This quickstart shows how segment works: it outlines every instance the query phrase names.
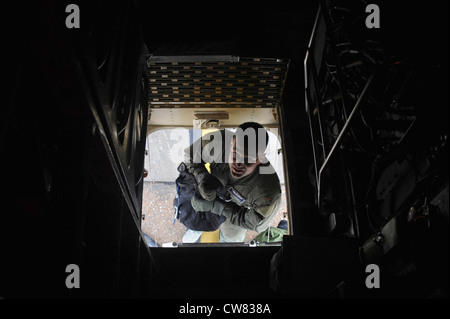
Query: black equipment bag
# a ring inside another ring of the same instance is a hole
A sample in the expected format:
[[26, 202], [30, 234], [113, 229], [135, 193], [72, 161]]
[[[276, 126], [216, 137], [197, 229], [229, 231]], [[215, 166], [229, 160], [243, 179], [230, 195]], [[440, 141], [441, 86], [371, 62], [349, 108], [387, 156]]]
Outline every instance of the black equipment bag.
[[199, 212], [195, 211], [191, 204], [191, 198], [197, 193], [197, 183], [193, 174], [187, 172], [185, 164], [181, 163], [178, 168], [180, 174], [176, 180], [177, 194], [174, 200], [175, 217], [173, 222], [175, 223], [177, 219], [189, 229], [199, 231], [216, 231], [227, 218], [210, 212]]

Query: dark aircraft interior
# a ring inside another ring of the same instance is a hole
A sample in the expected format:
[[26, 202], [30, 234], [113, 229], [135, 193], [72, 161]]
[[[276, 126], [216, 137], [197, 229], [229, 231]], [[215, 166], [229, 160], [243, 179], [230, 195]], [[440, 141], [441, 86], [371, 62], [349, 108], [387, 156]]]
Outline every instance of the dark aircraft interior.
[[[429, 1], [420, 5], [405, 1], [373, 1], [379, 8], [379, 27], [368, 27], [367, 1], [326, 0], [277, 2], [204, 2], [100, 1], [36, 1], [27, 5], [11, 3], [2, 22], [6, 100], [1, 116], [0, 154], [2, 182], [0, 224], [0, 298], [5, 299], [217, 299], [266, 300], [325, 299], [448, 299], [449, 295], [449, 93], [448, 1]], [[163, 127], [186, 127], [202, 109], [209, 120], [219, 122], [214, 114], [230, 115], [221, 121], [223, 127], [234, 127], [247, 120], [250, 113], [264, 125], [277, 129], [282, 146], [289, 232], [280, 244], [178, 244], [171, 248], [151, 247], [141, 227], [146, 148], [145, 140], [151, 130]], [[66, 7], [73, 2], [79, 7], [79, 27], [68, 28]], [[76, 265], [79, 270], [79, 287], [69, 287], [67, 265]], [[229, 94], [207, 89], [213, 80], [229, 84]], [[197, 84], [201, 89], [188, 91]]]

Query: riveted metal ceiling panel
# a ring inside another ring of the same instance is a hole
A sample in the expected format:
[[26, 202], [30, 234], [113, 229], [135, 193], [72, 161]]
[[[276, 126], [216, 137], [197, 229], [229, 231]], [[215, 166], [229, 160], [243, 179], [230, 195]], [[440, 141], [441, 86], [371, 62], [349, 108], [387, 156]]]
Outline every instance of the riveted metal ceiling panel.
[[148, 59], [149, 75], [149, 107], [155, 108], [274, 108], [280, 103], [289, 62], [287, 59], [264, 58], [246, 58], [231, 56], [192, 56], [160, 57], [152, 56]]

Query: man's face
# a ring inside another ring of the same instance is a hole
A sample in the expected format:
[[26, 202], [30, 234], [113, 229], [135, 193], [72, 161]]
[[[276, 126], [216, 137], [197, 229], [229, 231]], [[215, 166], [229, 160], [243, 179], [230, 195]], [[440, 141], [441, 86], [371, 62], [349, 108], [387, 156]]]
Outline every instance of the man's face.
[[260, 153], [256, 158], [250, 157], [244, 149], [243, 145], [239, 145], [242, 144], [234, 138], [233, 138], [230, 146], [231, 150], [228, 161], [231, 174], [233, 178], [238, 179], [251, 174], [256, 169], [263, 159], [265, 155]]

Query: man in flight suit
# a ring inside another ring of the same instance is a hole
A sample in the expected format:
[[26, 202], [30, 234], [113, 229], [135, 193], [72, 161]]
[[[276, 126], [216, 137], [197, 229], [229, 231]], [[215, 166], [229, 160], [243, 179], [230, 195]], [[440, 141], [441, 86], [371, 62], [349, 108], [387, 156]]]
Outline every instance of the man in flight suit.
[[[206, 135], [193, 143], [190, 147], [185, 150], [185, 164], [188, 171], [196, 177], [200, 196], [192, 196], [191, 203], [193, 208], [197, 211], [208, 211], [226, 217], [226, 221], [220, 226], [220, 242], [244, 242], [245, 234], [247, 229], [260, 232], [266, 230], [278, 210], [281, 199], [281, 189], [279, 179], [275, 171], [265, 156], [265, 152], [268, 141], [268, 134], [264, 127], [254, 122], [246, 122], [239, 126], [235, 133], [224, 130], [214, 132]], [[210, 173], [206, 170], [205, 163], [210, 162]], [[213, 141], [216, 147], [209, 147]], [[197, 236], [201, 236], [201, 232], [196, 232]], [[218, 145], [222, 146], [219, 150]]]

